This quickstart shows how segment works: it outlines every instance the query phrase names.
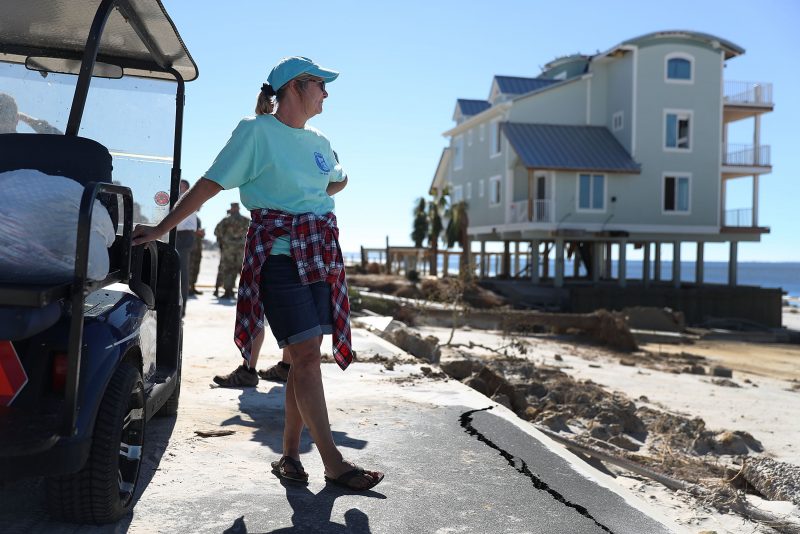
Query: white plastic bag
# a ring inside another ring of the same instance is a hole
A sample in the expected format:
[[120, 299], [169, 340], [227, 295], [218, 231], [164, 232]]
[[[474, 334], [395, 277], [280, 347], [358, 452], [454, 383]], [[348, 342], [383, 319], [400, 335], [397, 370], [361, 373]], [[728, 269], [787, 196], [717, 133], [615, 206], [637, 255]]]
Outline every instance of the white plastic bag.
[[[54, 284], [71, 281], [73, 275], [79, 210], [84, 187], [72, 179], [60, 176], [50, 176], [36, 170], [25, 169], [0, 173], [0, 282]], [[87, 276], [92, 280], [103, 280], [109, 272], [109, 258], [107, 249], [115, 240], [115, 230], [109, 214], [99, 201], [95, 201], [92, 218]]]

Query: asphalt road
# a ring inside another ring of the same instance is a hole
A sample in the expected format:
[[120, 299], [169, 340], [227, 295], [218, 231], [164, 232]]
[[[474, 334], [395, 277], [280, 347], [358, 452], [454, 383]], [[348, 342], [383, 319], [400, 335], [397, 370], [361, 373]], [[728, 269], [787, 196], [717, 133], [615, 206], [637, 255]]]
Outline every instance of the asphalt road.
[[[386, 471], [386, 479], [372, 491], [360, 495], [324, 483], [322, 465], [309, 437], [303, 437], [302, 460], [311, 477], [308, 487], [283, 483], [270, 473], [269, 462], [280, 456], [284, 385], [262, 381], [256, 389], [222, 389], [209, 386], [212, 374], [233, 369], [238, 363], [232, 339], [233, 305], [205, 295], [188, 303], [185, 333], [183, 390], [178, 418], [154, 419], [149, 423], [138, 501], [133, 513], [114, 525], [100, 527], [68, 525], [48, 520], [42, 480], [28, 480], [0, 486], [0, 533], [90, 533], [153, 532], [230, 533], [536, 533], [657, 533], [678, 531], [678, 526], [657, 520], [647, 504], [616, 486], [611, 478], [588, 466], [506, 410], [458, 382], [423, 378], [416, 364], [396, 365], [392, 371], [379, 364], [357, 363], [343, 373], [333, 364], [322, 365], [334, 437], [346, 456], [369, 468]], [[354, 330], [354, 343], [362, 356], [399, 354], [398, 350], [365, 330]], [[272, 364], [279, 356], [273, 340], [267, 339], [261, 367]], [[233, 430], [230, 436], [202, 438], [195, 430]]]

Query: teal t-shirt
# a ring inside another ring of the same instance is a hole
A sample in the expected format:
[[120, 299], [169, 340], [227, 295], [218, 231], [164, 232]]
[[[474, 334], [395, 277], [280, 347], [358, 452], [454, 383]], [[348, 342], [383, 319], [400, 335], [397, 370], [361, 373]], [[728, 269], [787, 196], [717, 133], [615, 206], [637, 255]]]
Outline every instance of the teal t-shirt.
[[[345, 174], [334, 153], [327, 138], [319, 131], [311, 127], [293, 128], [284, 124], [270, 114], [242, 119], [228, 141], [204, 176], [226, 189], [239, 188], [241, 203], [248, 209], [275, 209], [292, 214], [311, 213], [322, 215], [334, 210], [334, 199], [326, 193], [327, 184], [344, 180]], [[271, 254], [289, 254], [289, 237], [282, 237], [275, 241]]]

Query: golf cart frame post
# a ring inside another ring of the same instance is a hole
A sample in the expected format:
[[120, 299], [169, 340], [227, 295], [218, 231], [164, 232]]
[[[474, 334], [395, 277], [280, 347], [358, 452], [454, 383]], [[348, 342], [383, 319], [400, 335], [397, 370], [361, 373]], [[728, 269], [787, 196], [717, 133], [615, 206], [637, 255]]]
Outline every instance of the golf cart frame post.
[[[127, 0], [103, 0], [96, 13], [89, 32], [84, 50], [65, 135], [77, 136], [85, 107], [103, 32], [109, 16], [114, 8], [118, 8], [132, 26], [152, 56], [163, 70], [173, 75], [177, 82], [174, 144], [170, 191], [170, 209], [177, 202], [181, 173], [181, 153], [183, 118], [183, 109], [185, 102], [185, 84], [181, 75], [169, 65], [148, 33]], [[73, 311], [68, 348], [68, 367], [65, 388], [65, 410], [62, 425], [62, 435], [69, 436], [75, 432], [78, 408], [78, 398], [83, 322], [83, 302], [87, 292], [85, 287], [88, 258], [89, 234], [92, 204], [98, 193], [116, 187], [97, 183], [91, 193], [87, 190], [82, 199], [79, 225], [75, 271], [71, 298]], [[130, 274], [130, 237], [127, 226], [124, 234], [125, 266], [122, 281], [128, 282]], [[124, 198], [125, 221], [132, 218], [132, 200], [129, 193]], [[176, 232], [174, 228], [169, 235], [169, 244], [174, 248]], [[90, 202], [88, 209], [84, 210], [85, 202]]]

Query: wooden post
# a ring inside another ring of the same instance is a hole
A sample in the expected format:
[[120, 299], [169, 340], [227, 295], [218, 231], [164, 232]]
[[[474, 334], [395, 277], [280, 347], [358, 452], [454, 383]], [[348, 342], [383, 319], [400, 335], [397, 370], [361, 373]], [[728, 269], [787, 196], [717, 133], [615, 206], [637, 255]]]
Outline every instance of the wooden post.
[[563, 287], [564, 277], [564, 243], [563, 239], [557, 239], [555, 243], [555, 274], [554, 287], [558, 288]]
[[549, 271], [549, 262], [550, 246], [549, 242], [545, 242], [544, 254], [543, 255], [542, 278], [546, 280], [550, 278]]
[[654, 273], [653, 280], [658, 283], [661, 279], [661, 248], [662, 244], [659, 242], [655, 242], [655, 250]]
[[392, 274], [391, 258], [389, 242], [389, 238], [387, 234], [386, 239], [386, 268], [387, 274]]
[[644, 287], [649, 287], [651, 278], [650, 273], [651, 268], [650, 253], [651, 243], [644, 243], [644, 252], [643, 265], [642, 278]]
[[674, 242], [673, 245], [672, 273], [672, 279], [673, 287], [679, 288], [681, 283], [681, 242]]
[[704, 282], [704, 242], [699, 241], [701, 242], [697, 242], [696, 262], [695, 267], [695, 283], [698, 285], [702, 285]]
[[479, 272], [480, 278], [486, 278], [486, 245], [485, 241], [481, 240], [480, 245], [480, 259]]
[[520, 245], [519, 241], [515, 241], [514, 265], [514, 270], [512, 274], [514, 278], [518, 277], [520, 270]]
[[730, 243], [729, 259], [728, 270], [728, 285], [733, 286], [737, 286], [738, 248], [738, 242], [732, 240]]
[[361, 255], [361, 264], [362, 268], [366, 269], [368, 262], [368, 256], [366, 251], [363, 245], [360, 247]]
[[506, 277], [510, 277], [510, 240], [504, 240], [504, 250], [502, 258], [502, 274]]
[[530, 274], [532, 283], [537, 284], [540, 282], [539, 267], [539, 251], [540, 243], [537, 239], [531, 242], [530, 248], [531, 246], [530, 267]]
[[626, 278], [627, 256], [627, 242], [623, 241], [618, 244], [619, 249], [618, 260], [618, 272], [619, 286], [625, 288], [627, 283]]
[[579, 246], [576, 241], [572, 243], [574, 243], [573, 254], [573, 276], [575, 280], [579, 279], [580, 275], [580, 251]]
[[443, 261], [442, 276], [446, 278], [449, 274], [449, 249], [445, 249], [443, 252]]

